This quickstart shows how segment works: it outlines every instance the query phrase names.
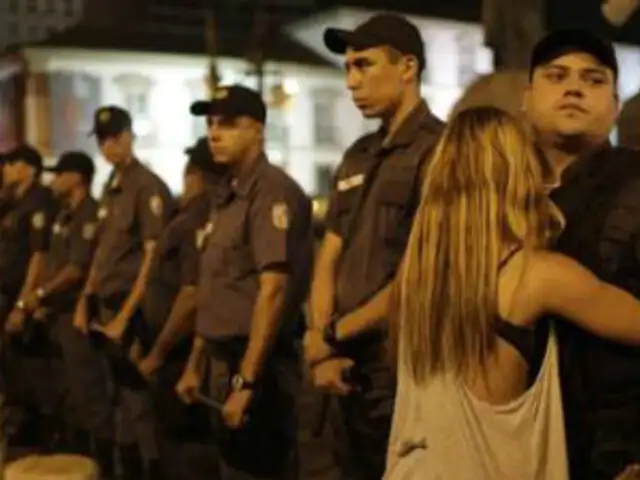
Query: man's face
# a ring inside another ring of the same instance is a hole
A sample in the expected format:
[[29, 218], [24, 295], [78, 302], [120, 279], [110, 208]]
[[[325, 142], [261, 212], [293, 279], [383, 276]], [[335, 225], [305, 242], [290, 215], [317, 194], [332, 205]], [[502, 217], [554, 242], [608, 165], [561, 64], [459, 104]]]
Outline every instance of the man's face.
[[208, 138], [209, 146], [214, 158], [215, 162], [232, 166], [237, 164], [245, 159], [251, 150], [261, 145], [263, 132], [263, 127], [259, 122], [247, 117], [226, 118], [215, 116], [208, 118]]
[[14, 161], [10, 162], [3, 163], [3, 180], [5, 185], [15, 185], [27, 181], [33, 174], [33, 167], [22, 161]]
[[618, 112], [618, 98], [613, 72], [599, 63], [593, 56], [585, 53], [571, 53], [554, 59], [551, 63], [539, 67], [535, 70], [530, 85], [526, 88], [523, 105], [525, 114], [535, 130], [542, 135], [551, 135], [563, 137], [584, 137], [599, 143], [607, 138], [617, 118]]
[[82, 183], [82, 177], [78, 173], [72, 172], [61, 172], [56, 174], [51, 184], [51, 188], [55, 195], [60, 198], [66, 198], [71, 192], [75, 187]]
[[119, 134], [111, 136], [103, 137], [98, 137], [98, 146], [103, 156], [108, 162], [114, 166], [117, 166], [129, 160], [131, 156], [132, 140], [131, 132], [127, 131], [124, 131]]
[[377, 47], [357, 52], [349, 47], [345, 54], [346, 83], [356, 107], [360, 110], [365, 118], [380, 118], [396, 108], [405, 90], [410, 83], [415, 81], [415, 60], [395, 53], [384, 47]]

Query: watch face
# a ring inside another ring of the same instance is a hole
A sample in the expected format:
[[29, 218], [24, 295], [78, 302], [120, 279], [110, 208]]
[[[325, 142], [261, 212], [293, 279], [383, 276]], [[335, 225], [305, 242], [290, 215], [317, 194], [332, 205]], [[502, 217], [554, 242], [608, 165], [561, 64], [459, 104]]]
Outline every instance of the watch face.
[[233, 390], [235, 391], [239, 391], [243, 389], [245, 383], [243, 378], [241, 378], [243, 377], [237, 374], [232, 377], [231, 384]]

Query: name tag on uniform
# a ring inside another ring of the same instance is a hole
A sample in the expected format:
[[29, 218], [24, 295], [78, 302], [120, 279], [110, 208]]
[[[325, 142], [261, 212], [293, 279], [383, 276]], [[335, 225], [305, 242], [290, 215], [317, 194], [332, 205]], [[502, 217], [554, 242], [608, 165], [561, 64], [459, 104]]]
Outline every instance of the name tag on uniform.
[[347, 178], [339, 180], [337, 183], [337, 191], [342, 192], [347, 191], [356, 187], [360, 186], [364, 183], [365, 175], [363, 174], [358, 174]]

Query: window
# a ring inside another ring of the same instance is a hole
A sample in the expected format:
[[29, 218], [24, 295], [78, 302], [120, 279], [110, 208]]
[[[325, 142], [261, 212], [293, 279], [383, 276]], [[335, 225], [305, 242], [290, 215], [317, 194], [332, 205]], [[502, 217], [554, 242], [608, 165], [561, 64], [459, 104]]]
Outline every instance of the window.
[[267, 115], [266, 134], [266, 141], [271, 144], [276, 144], [279, 146], [288, 146], [289, 142], [289, 128], [288, 128], [286, 115], [284, 110], [274, 108], [269, 111]]
[[134, 132], [138, 138], [139, 143], [143, 146], [154, 143], [155, 139], [155, 129], [152, 118], [150, 105], [153, 82], [148, 78], [142, 75], [134, 74], [118, 76], [114, 81], [121, 91], [122, 104], [129, 112], [133, 120]]
[[328, 89], [319, 89], [313, 92], [313, 109], [314, 131], [314, 137], [316, 145], [332, 146], [336, 146], [338, 142], [335, 119], [336, 106], [340, 96], [339, 91]]
[[458, 55], [458, 85], [462, 87], [466, 86], [471, 83], [477, 74], [476, 67], [476, 62], [477, 44], [473, 35], [467, 32], [463, 32], [458, 35], [457, 43]]
[[[190, 101], [193, 102], [200, 100], [206, 99], [207, 95], [206, 78], [195, 78], [187, 81], [186, 85], [189, 92]], [[192, 136], [195, 139], [205, 136], [207, 131], [205, 119], [201, 117], [190, 116]]]

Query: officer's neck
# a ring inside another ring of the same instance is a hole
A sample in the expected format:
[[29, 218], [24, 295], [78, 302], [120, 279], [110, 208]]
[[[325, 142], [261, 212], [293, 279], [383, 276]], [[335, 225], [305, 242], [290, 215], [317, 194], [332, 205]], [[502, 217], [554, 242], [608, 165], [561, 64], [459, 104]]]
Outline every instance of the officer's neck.
[[386, 133], [385, 142], [392, 138], [409, 115], [422, 100], [418, 89], [410, 89], [406, 91], [396, 109], [395, 109], [386, 116], [382, 118], [383, 127]]
[[234, 178], [239, 179], [245, 178], [255, 167], [259, 162], [262, 156], [262, 147], [257, 147], [259, 148], [252, 149], [243, 160], [242, 162], [238, 162], [230, 167]]
[[542, 152], [550, 169], [553, 182], [559, 184], [565, 170], [581, 157], [598, 148], [585, 138], [571, 137], [557, 137], [549, 138], [539, 137], [538, 142], [538, 146]]
[[134, 159], [133, 153], [124, 159], [120, 162], [115, 165], [116, 170], [122, 171], [123, 170], [133, 163]]
[[70, 211], [75, 211], [83, 200], [87, 197], [88, 193], [85, 187], [79, 187], [72, 190], [67, 198], [65, 202]]

